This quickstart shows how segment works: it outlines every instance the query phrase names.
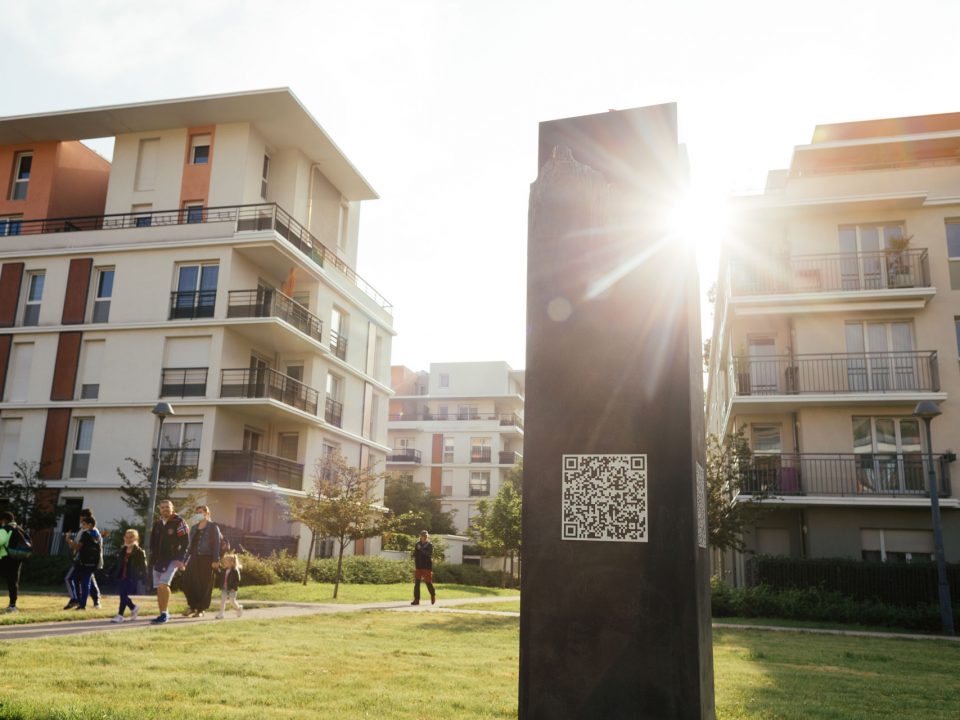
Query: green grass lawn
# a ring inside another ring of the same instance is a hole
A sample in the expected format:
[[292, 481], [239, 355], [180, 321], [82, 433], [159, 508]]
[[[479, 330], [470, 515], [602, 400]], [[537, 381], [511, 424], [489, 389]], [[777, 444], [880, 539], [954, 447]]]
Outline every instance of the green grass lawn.
[[[86, 619], [107, 619], [116, 615], [119, 603], [117, 596], [111, 595], [103, 595], [101, 609], [94, 609], [92, 601], [88, 603], [86, 611], [62, 610], [66, 602], [66, 597], [47, 594], [20, 593], [18, 603], [19, 613], [0, 613], [0, 625], [7, 625], [59, 621], [74, 621]], [[182, 595], [174, 595], [171, 602], [171, 611], [177, 613], [186, 609]], [[157, 614], [156, 602], [141, 603], [141, 615], [145, 617]], [[129, 617], [129, 611], [125, 614]]]
[[[0, 718], [75, 718], [80, 719], [165, 718], [186, 713], [190, 718], [285, 718], [318, 717], [389, 720], [515, 718], [518, 665], [518, 619], [504, 617], [426, 613], [375, 612], [159, 628], [0, 644], [0, 655], [16, 653], [16, 663], [7, 658], [0, 679]], [[956, 720], [960, 715], [960, 644], [932, 640], [917, 641], [719, 630], [714, 633], [717, 708], [719, 720]]]
[[[305, 586], [299, 583], [284, 582], [270, 585], [242, 587], [239, 593], [240, 599], [281, 600], [300, 602], [334, 603], [343, 604], [394, 601], [411, 601], [413, 596], [413, 583], [404, 583], [379, 585], [367, 584], [341, 584], [337, 600], [332, 599], [333, 584], [309, 583]], [[439, 597], [444, 599], [499, 596], [503, 595], [514, 596], [518, 594], [519, 590], [448, 584], [438, 584], [434, 586]], [[429, 595], [424, 586], [421, 586], [421, 599], [426, 599], [429, 603]]]
[[505, 600], [505, 601], [458, 605], [455, 609], [485, 610], [496, 611], [520, 612], [520, 600]]

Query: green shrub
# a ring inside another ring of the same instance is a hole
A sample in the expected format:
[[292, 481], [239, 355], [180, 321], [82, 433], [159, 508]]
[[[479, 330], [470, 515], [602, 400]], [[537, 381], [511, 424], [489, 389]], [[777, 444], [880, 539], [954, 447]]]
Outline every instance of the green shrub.
[[[375, 556], [347, 556], [343, 557], [342, 581], [349, 584], [383, 584], [411, 582], [413, 578], [413, 565], [412, 560], [397, 561]], [[326, 558], [317, 561], [311, 567], [310, 576], [318, 582], [334, 583], [337, 564], [337, 558]]]
[[271, 562], [270, 558], [261, 558], [251, 554], [244, 553], [239, 555], [239, 560], [242, 567], [241, 572], [241, 581], [242, 585], [268, 585], [278, 583], [278, 576]]
[[466, 564], [460, 565], [439, 563], [434, 565], [434, 580], [439, 583], [449, 583], [491, 587], [501, 587], [505, 583], [505, 587], [518, 587], [518, 580], [498, 571], [486, 570], [478, 565]]
[[[418, 536], [394, 532], [383, 534], [383, 549], [388, 550], [408, 553], [412, 556], [415, 544], [420, 540]], [[441, 562], [445, 560], [447, 547], [446, 541], [442, 537], [434, 536], [430, 538], [433, 547], [433, 552], [432, 557], [434, 562]]]
[[300, 560], [294, 555], [289, 554], [285, 549], [278, 554], [273, 552], [269, 557], [264, 558], [264, 562], [272, 568], [279, 581], [292, 582], [299, 582], [303, 580], [304, 575], [306, 568], [306, 559]]
[[34, 586], [57, 586], [64, 589], [63, 579], [65, 574], [72, 563], [72, 558], [68, 556], [41, 556], [33, 555], [22, 564], [20, 580], [22, 584]]

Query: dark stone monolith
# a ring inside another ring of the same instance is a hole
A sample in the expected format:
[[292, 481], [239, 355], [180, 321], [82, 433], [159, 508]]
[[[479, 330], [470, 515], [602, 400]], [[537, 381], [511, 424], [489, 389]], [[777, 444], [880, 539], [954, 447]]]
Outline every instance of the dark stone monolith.
[[528, 286], [520, 685], [520, 720], [714, 720], [714, 710], [704, 464], [704, 437], [698, 283], [694, 257], [689, 247], [671, 234], [669, 220], [685, 183], [687, 160], [677, 141], [676, 106], [671, 104], [541, 123], [538, 178], [530, 188]]

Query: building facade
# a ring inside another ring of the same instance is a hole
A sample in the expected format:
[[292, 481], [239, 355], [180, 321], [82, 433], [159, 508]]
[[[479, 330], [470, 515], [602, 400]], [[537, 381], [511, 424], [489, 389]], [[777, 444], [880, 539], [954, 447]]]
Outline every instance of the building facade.
[[[217, 521], [234, 529], [247, 548], [304, 547], [307, 539], [285, 519], [286, 498], [310, 488], [316, 459], [336, 448], [353, 464], [374, 465], [385, 460], [392, 318], [390, 304], [356, 273], [359, 204], [377, 195], [290, 91], [282, 89], [0, 119], [0, 162], [9, 181], [0, 204], [0, 475], [9, 475], [15, 460], [35, 460], [63, 510], [62, 527], [70, 528], [80, 507], [91, 506], [103, 526], [132, 515], [119, 495], [118, 467], [133, 470], [125, 457], [150, 463], [159, 428], [151, 409], [161, 400], [171, 403], [177, 413], [163, 424], [161, 473], [185, 468], [193, 477], [184, 487], [206, 499]], [[109, 164], [77, 140], [114, 137], [113, 160]]]
[[441, 497], [443, 511], [453, 511], [457, 532], [465, 533], [477, 511], [478, 501], [496, 495], [504, 478], [523, 457], [523, 434], [524, 373], [510, 368], [506, 362], [461, 362], [457, 363], [431, 363], [429, 372], [415, 372], [403, 366], [392, 366], [391, 371], [394, 396], [390, 401], [387, 442], [393, 447], [387, 459], [387, 470], [393, 475], [410, 477]]
[[[960, 562], [960, 489], [953, 476], [960, 439], [960, 160], [960, 113], [818, 126], [811, 144], [796, 147], [789, 170], [771, 171], [764, 194], [738, 199], [734, 224], [721, 263], [710, 352], [707, 409], [709, 431], [721, 435], [742, 427], [754, 453], [756, 469], [743, 494], [769, 489], [768, 514], [744, 537], [749, 548], [757, 553], [817, 558], [838, 557], [894, 562], [929, 561], [934, 551], [927, 471], [934, 470], [942, 512], [947, 561]], [[923, 422], [911, 414], [922, 399], [937, 402], [943, 414], [932, 422], [932, 447], [927, 446]], [[742, 557], [724, 567], [729, 580], [743, 571]]]

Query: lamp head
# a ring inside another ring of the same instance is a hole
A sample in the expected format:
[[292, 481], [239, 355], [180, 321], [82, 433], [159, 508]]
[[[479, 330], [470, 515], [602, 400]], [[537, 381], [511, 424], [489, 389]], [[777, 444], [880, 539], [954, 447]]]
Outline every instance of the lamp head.
[[164, 420], [168, 417], [175, 415], [174, 410], [170, 404], [166, 402], [158, 402], [152, 410], [152, 413], [157, 416], [162, 420]]
[[930, 400], [925, 400], [918, 403], [913, 412], [913, 416], [921, 418], [925, 420], [930, 420], [942, 414], [941, 411], [936, 403]]

